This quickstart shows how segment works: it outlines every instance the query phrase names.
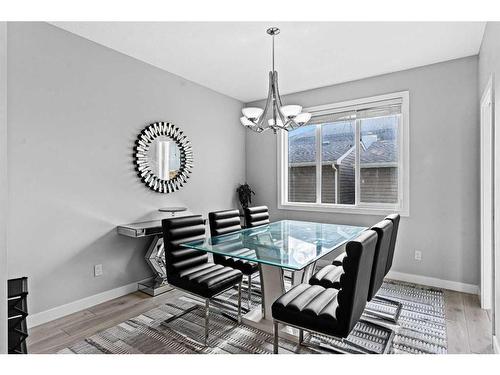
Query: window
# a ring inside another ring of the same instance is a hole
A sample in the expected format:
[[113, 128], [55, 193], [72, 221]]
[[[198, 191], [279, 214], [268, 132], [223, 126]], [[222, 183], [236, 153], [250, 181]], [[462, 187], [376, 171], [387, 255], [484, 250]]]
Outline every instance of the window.
[[281, 132], [278, 140], [279, 186], [279, 208], [378, 214], [397, 211], [404, 215], [408, 215], [409, 194], [408, 189], [409, 176], [408, 141], [409, 131], [408, 106], [409, 92], [398, 93], [311, 108], [306, 109], [313, 114], [308, 125], [289, 132]]
[[308, 202], [312, 203], [317, 201], [316, 192], [316, 130], [314, 126], [307, 126], [296, 130], [293, 134], [288, 136], [288, 149], [293, 151], [289, 153], [288, 172], [289, 187], [288, 194], [288, 200], [291, 202]]

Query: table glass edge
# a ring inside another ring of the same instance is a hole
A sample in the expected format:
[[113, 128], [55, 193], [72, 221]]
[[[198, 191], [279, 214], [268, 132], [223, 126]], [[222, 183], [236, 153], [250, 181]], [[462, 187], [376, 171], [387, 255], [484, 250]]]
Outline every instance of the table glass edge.
[[[302, 270], [311, 264], [319, 260], [347, 243], [352, 239], [345, 240], [338, 244], [326, 253], [313, 259], [299, 268], [293, 267], [288, 267], [280, 263], [275, 263], [270, 261], [262, 260], [250, 259], [238, 256], [231, 256], [225, 253], [198, 247], [192, 244], [200, 241], [194, 241], [182, 244], [179, 245], [182, 247], [189, 248], [193, 248], [199, 251], [203, 251], [214, 254], [232, 257], [232, 258], [241, 259], [261, 264], [278, 267], [293, 271], [298, 271]], [[297, 220], [279, 220], [266, 225], [250, 228], [243, 228], [235, 232], [212, 237], [210, 238], [219, 238], [239, 234], [246, 231], [251, 231], [259, 228], [263, 228], [270, 225], [285, 222], [294, 222], [318, 224], [331, 225], [343, 225], [348, 226], [350, 225], [342, 224], [322, 223]], [[351, 227], [355, 227], [361, 229], [358, 235], [368, 229], [367, 227], [351, 225]], [[202, 243], [206, 242], [205, 238]]]

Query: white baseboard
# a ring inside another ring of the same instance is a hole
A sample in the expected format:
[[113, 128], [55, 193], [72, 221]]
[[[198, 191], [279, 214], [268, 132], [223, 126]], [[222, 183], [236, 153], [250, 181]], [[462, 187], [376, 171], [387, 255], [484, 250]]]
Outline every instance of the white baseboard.
[[500, 343], [497, 336], [495, 335], [493, 335], [493, 345], [494, 353], [496, 354], [500, 354]]
[[137, 291], [137, 287], [138, 283], [150, 280], [152, 278], [146, 278], [148, 279], [141, 280], [110, 290], [94, 295], [60, 306], [34, 314], [28, 315], [27, 320], [28, 327], [31, 328], [65, 316], [88, 308], [96, 305], [131, 293]]
[[387, 278], [391, 279], [434, 287], [452, 290], [455, 291], [472, 294], [479, 294], [479, 287], [476, 285], [441, 279], [430, 277], [411, 274], [392, 271], [389, 271]]
[[[48, 322], [99, 304], [125, 295], [137, 291], [137, 282], [142, 282], [150, 280], [150, 278], [142, 280], [120, 287], [91, 296], [41, 312], [35, 314], [29, 315], [27, 319], [28, 327], [31, 328]], [[480, 288], [476, 285], [463, 283], [424, 276], [390, 271], [387, 277], [390, 279], [403, 281], [412, 283], [441, 288], [467, 293], [478, 294]]]
[[[418, 275], [393, 271], [389, 271], [387, 278], [391, 279], [396, 280], [418, 284], [422, 285], [446, 289], [466, 293], [479, 295], [479, 286], [477, 285], [469, 284], [453, 281]], [[325, 266], [331, 264], [331, 260], [320, 259], [317, 264], [320, 266]]]

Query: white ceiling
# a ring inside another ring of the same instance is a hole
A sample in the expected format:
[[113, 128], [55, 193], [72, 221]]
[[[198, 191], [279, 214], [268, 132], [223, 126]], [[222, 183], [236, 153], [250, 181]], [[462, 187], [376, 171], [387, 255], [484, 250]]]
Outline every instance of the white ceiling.
[[284, 94], [310, 89], [478, 54], [486, 23], [480, 22], [418, 22], [414, 23], [352, 22], [181, 22], [52, 22], [56, 26], [153, 65], [224, 94], [245, 102], [264, 98], [267, 94], [267, 79], [271, 64], [271, 38], [264, 31], [270, 26], [280, 26], [281, 33], [276, 40], [276, 69], [279, 73], [280, 92]]

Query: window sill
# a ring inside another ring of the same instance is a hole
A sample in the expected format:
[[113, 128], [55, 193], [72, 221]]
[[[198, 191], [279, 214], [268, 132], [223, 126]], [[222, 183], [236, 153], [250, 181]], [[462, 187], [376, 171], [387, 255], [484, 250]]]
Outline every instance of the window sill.
[[356, 207], [348, 206], [343, 206], [323, 204], [291, 203], [287, 203], [285, 204], [278, 204], [278, 209], [299, 211], [320, 212], [350, 214], [358, 214], [380, 216], [395, 213], [399, 213], [403, 217], [409, 217], [409, 210], [395, 207], [376, 207], [360, 206]]

